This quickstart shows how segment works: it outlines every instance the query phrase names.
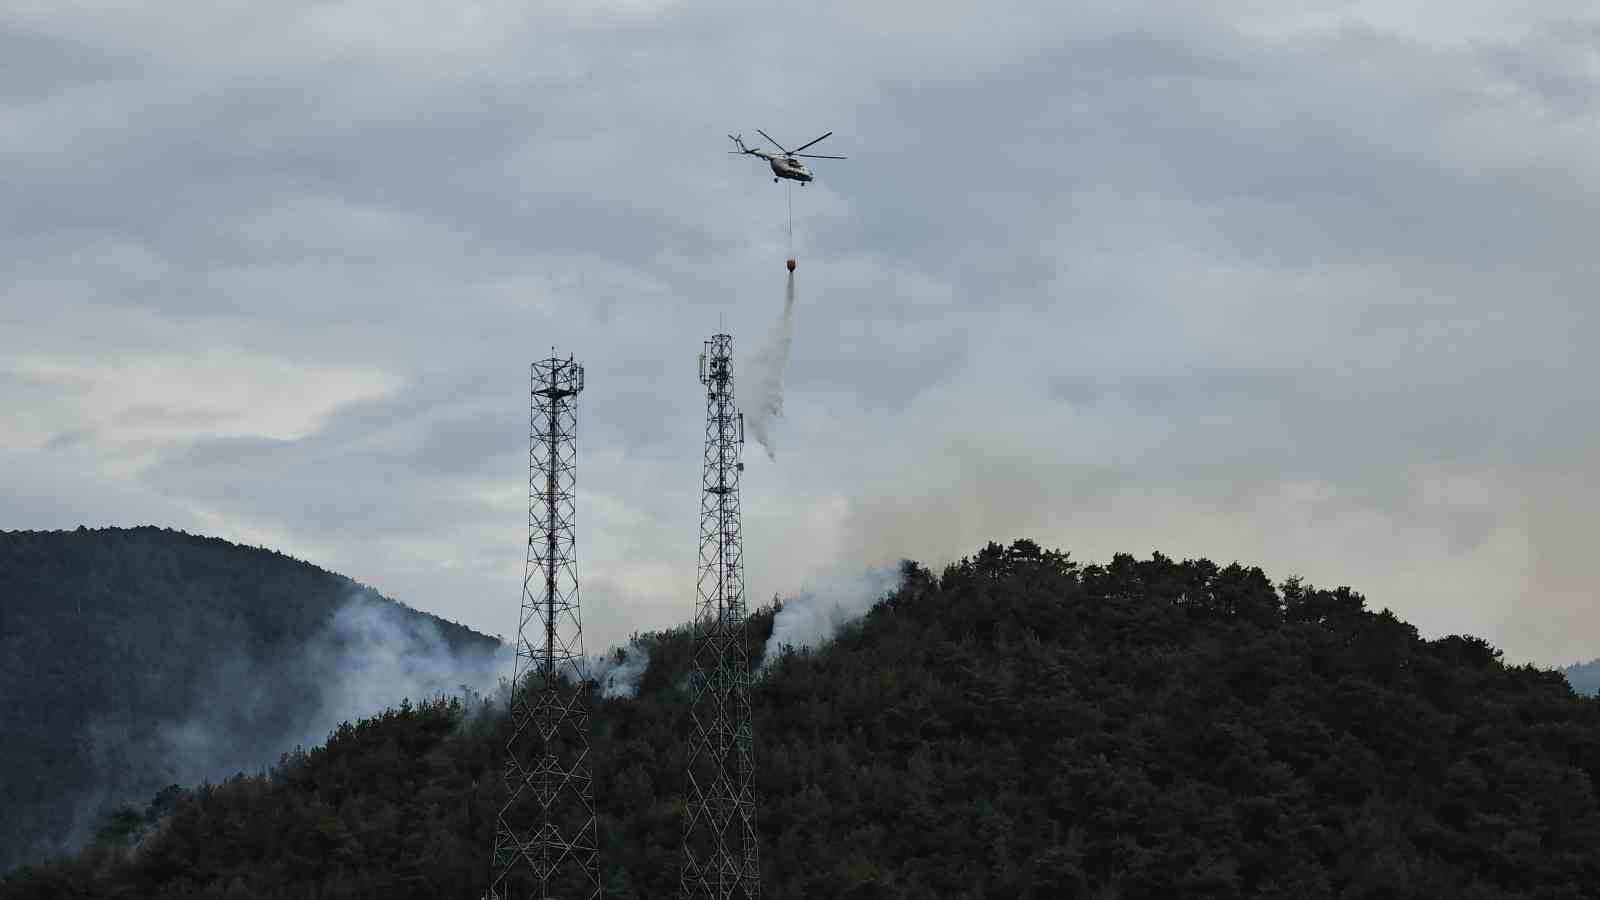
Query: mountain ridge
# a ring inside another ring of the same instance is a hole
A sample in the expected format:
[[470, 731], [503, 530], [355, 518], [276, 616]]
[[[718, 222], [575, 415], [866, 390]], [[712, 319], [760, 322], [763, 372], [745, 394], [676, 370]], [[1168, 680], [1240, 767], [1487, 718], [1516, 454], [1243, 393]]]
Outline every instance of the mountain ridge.
[[[1320, 590], [1292, 578], [1275, 586], [1259, 568], [1119, 555], [1101, 566], [1023, 541], [987, 547], [937, 573], [906, 562], [898, 586], [820, 650], [780, 650], [753, 686], [763, 878], [770, 898], [1347, 897], [1584, 898], [1600, 880], [1600, 812], [1593, 787], [1600, 776], [1600, 701], [1577, 696], [1559, 672], [1506, 664], [1485, 640], [1461, 635], [1426, 640], [1387, 610], [1372, 612], [1352, 589]], [[7, 896], [479, 897], [485, 878], [495, 813], [505, 794], [497, 761], [508, 725], [496, 706], [471, 697], [402, 707], [337, 730], [327, 745], [287, 757], [269, 773], [168, 796], [146, 810], [155, 827], [135, 851], [113, 832], [80, 858], [20, 871], [0, 884]], [[674, 893], [682, 812], [683, 689], [693, 637], [684, 628], [640, 636], [650, 658], [636, 697], [606, 697], [590, 684], [596, 787], [607, 895], [620, 900]], [[783, 604], [751, 613], [751, 649], [758, 657]], [[140, 831], [141, 814], [132, 810], [125, 836]]]

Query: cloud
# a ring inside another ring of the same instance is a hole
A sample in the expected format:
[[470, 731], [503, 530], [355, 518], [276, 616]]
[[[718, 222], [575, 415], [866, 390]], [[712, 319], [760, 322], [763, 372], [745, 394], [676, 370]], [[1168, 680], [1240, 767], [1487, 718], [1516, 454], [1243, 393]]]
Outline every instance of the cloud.
[[0, 528], [148, 521], [276, 546], [493, 633], [511, 629], [525, 546], [526, 363], [555, 345], [588, 367], [579, 416], [579, 572], [593, 646], [686, 620], [691, 602], [703, 400], [692, 369], [702, 339], [727, 329], [743, 361], [769, 326], [787, 247], [786, 189], [723, 148], [727, 131], [805, 138], [833, 129], [817, 183], [794, 190], [795, 245], [805, 279], [805, 327], [786, 379], [783, 460], [748, 459], [743, 499], [752, 597], [913, 556], [930, 565], [1021, 534], [1097, 559], [1118, 550], [1198, 553], [1358, 587], [1433, 633], [1477, 629], [1514, 659], [1557, 663], [1600, 653], [1600, 619], [1581, 611], [1598, 569], [1562, 548], [1600, 537], [1591, 512], [1600, 438], [1589, 410], [1597, 371], [1588, 224], [1600, 198], [1587, 96], [1598, 21], [1582, 3], [1494, 4], [997, 4], [978, 17], [962, 4], [821, 5], [782, 25], [749, 4], [414, 4], [288, 4], [267, 13], [197, 4], [93, 14], [63, 6], [19, 11], [0, 48], [12, 66], [0, 161], [11, 175], [0, 223], [0, 389], [17, 425], [0, 438], [0, 462], [48, 481], [0, 486]]

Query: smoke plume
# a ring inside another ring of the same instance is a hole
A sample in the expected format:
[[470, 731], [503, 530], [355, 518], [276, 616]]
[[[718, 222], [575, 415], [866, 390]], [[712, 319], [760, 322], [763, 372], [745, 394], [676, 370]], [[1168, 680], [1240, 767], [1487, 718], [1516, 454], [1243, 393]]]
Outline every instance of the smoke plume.
[[871, 569], [854, 577], [827, 581], [814, 588], [801, 590], [797, 595], [782, 599], [782, 607], [774, 618], [773, 629], [762, 656], [761, 669], [766, 670], [788, 647], [797, 650], [821, 647], [830, 641], [840, 630], [861, 617], [879, 600], [899, 587], [900, 575], [898, 568]]
[[1600, 691], [1600, 658], [1583, 664], [1575, 664], [1563, 670], [1566, 677], [1574, 691], [1584, 695], [1593, 696]]
[[259, 659], [243, 653], [229, 656], [186, 720], [157, 730], [172, 782], [189, 784], [262, 768], [287, 749], [319, 745], [342, 723], [372, 715], [408, 699], [417, 702], [437, 696], [494, 692], [498, 671], [496, 653], [476, 650], [453, 653], [432, 622], [375, 597], [360, 595], [347, 599], [320, 633], [283, 657]]
[[756, 387], [756, 403], [747, 423], [756, 440], [765, 448], [770, 459], [776, 459], [770, 435], [771, 420], [782, 415], [783, 395], [783, 374], [788, 360], [793, 337], [793, 314], [795, 303], [795, 277], [792, 271], [788, 273], [784, 307], [781, 322], [753, 361]]
[[630, 699], [636, 696], [641, 678], [649, 666], [648, 648], [636, 637], [625, 647], [619, 647], [604, 656], [595, 657], [591, 665], [591, 676], [599, 686], [602, 696], [607, 699]]
[[193, 694], [186, 714], [167, 722], [141, 723], [105, 719], [89, 722], [86, 731], [100, 778], [95, 790], [76, 800], [75, 824], [60, 851], [72, 851], [85, 844], [104, 811], [119, 804], [143, 804], [165, 785], [218, 782], [237, 773], [256, 773], [277, 764], [284, 752], [320, 745], [342, 723], [374, 715], [407, 699], [418, 702], [444, 695], [496, 695], [498, 676], [511, 670], [510, 647], [452, 649], [431, 619], [369, 594], [356, 593], [346, 598], [325, 626], [305, 642], [272, 656], [241, 645], [222, 650], [205, 686]]

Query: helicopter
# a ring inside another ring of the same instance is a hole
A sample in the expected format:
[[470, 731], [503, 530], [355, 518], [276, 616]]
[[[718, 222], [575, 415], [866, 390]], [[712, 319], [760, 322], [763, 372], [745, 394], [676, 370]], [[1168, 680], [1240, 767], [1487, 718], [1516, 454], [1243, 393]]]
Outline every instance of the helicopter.
[[754, 155], [768, 161], [775, 176], [773, 180], [776, 184], [780, 178], [798, 181], [803, 186], [813, 180], [814, 174], [798, 158], [846, 159], [848, 157], [799, 153], [832, 135], [831, 131], [791, 151], [786, 149], [763, 131], [756, 129], [760, 134], [780, 150], [780, 154], [757, 148], [747, 148], [739, 135], [728, 135], [735, 143], [738, 149], [729, 153]]

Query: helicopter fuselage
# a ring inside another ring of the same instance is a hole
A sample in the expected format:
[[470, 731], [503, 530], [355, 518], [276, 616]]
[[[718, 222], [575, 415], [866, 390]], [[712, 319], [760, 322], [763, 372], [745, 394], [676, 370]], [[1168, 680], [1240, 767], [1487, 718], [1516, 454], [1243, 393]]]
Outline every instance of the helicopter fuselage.
[[805, 165], [794, 159], [782, 155], [765, 153], [756, 150], [756, 154], [768, 160], [775, 177], [798, 181], [803, 183], [813, 180], [813, 174]]

